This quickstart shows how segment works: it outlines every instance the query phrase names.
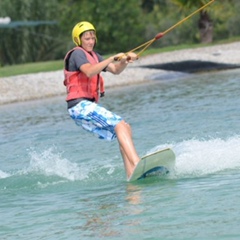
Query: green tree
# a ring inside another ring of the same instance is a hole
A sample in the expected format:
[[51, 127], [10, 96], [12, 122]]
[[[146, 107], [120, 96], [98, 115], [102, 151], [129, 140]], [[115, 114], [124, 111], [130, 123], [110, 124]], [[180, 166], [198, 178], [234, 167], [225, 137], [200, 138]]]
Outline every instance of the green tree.
[[[0, 32], [1, 36], [0, 41], [0, 53], [1, 65], [11, 64], [40, 61], [52, 59], [59, 44], [58, 37], [58, 26], [50, 24], [41, 24], [52, 20], [56, 20], [54, 12], [58, 11], [58, 4], [57, 0], [46, 1], [36, 0], [1, 0], [0, 5], [0, 17], [10, 17], [12, 22], [7, 26], [0, 28]], [[15, 27], [13, 23], [19, 23]]]
[[[58, 59], [62, 59], [67, 51], [74, 46], [71, 37], [71, 32], [74, 25], [78, 22], [84, 20], [92, 22], [96, 26], [98, 41], [97, 46], [97, 51], [104, 54], [128, 51], [151, 39], [158, 33], [166, 30], [210, 0], [111, 0], [53, 0], [49, 1], [35, 0], [0, 0], [0, 17], [11, 17], [12, 21], [22, 21], [27, 24], [10, 28], [3, 28], [0, 24], [0, 64], [2, 65]], [[198, 42], [201, 37], [203, 42], [211, 42], [213, 33], [215, 39], [224, 39], [239, 35], [240, 31], [238, 26], [239, 18], [238, 10], [240, 6], [239, 0], [217, 0], [201, 13], [196, 15], [183, 23], [158, 41], [154, 42], [151, 47], [157, 47]], [[45, 21], [57, 21], [58, 25], [40, 24], [28, 24], [32, 21], [40, 22]], [[210, 34], [203, 40], [204, 34], [209, 30]], [[201, 27], [201, 31], [197, 31], [198, 27]]]
[[[155, 34], [157, 29], [165, 29], [184, 18], [192, 12], [198, 9], [209, 2], [210, 4], [198, 14], [192, 17], [176, 28], [169, 34], [161, 40], [159, 45], [164, 45], [184, 43], [203, 42], [207, 43], [213, 41], [213, 34], [215, 39], [224, 39], [239, 35], [240, 30], [238, 26], [239, 18], [238, 10], [240, 6], [240, 0], [217, 0], [210, 3], [211, 0], [141, 0], [143, 9], [145, 14], [148, 15], [149, 22], [149, 26], [146, 32], [147, 34], [155, 32]], [[199, 30], [195, 32], [195, 28]]]
[[154, 10], [154, 6], [157, 5], [158, 5], [164, 8], [167, 6], [167, 1], [165, 0], [142, 0], [141, 2], [141, 6], [143, 10], [147, 13], [149, 13], [153, 11]]
[[[189, 10], [180, 11], [178, 7], [169, 0], [155, 0], [152, 7], [147, 7], [152, 11], [143, 10], [146, 12], [145, 21], [146, 24], [145, 35], [148, 39], [152, 39], [158, 32], [163, 32], [171, 27], [181, 20], [189, 14]], [[195, 25], [195, 18], [192, 18], [177, 27], [172, 31], [167, 34], [162, 38], [152, 44], [152, 47], [160, 47], [172, 45], [177, 45], [183, 43], [191, 43], [196, 41], [196, 35], [194, 31], [192, 31], [192, 26], [194, 22]]]
[[[172, 31], [166, 38], [160, 40], [160, 44], [163, 45], [198, 42], [213, 42], [213, 35], [215, 39], [224, 39], [239, 35], [240, 30], [238, 26], [239, 18], [238, 10], [240, 6], [239, 0], [216, 0], [209, 5], [198, 14], [192, 17]], [[143, 4], [142, 5], [149, 16], [149, 21], [151, 25], [151, 29], [166, 27], [170, 25], [169, 23], [174, 24], [202, 6], [210, 2], [210, 0], [150, 0], [152, 1], [142, 0]], [[198, 32], [194, 29], [198, 27]]]
[[[211, 6], [211, 5], [206, 8], [200, 11], [200, 17], [198, 21], [198, 26], [200, 34], [200, 39], [201, 43], [211, 43], [213, 39], [213, 22], [209, 14], [209, 9]], [[173, 2], [177, 4], [182, 8], [188, 9], [199, 8], [206, 4], [210, 2], [209, 0], [200, 0], [196, 1], [190, 0], [172, 0]]]
[[145, 29], [144, 23], [142, 20], [142, 9], [138, 0], [123, 0], [119, 1], [111, 0], [95, 0], [91, 1], [87, 0], [61, 0], [63, 11], [61, 16], [62, 20], [61, 24], [64, 28], [67, 34], [68, 42], [67, 46], [70, 46], [71, 40], [71, 33], [72, 29], [77, 22], [84, 21], [89, 21], [96, 27], [98, 41], [97, 46], [97, 50], [104, 54], [116, 52], [124, 52], [129, 50], [138, 44], [142, 43], [145, 39], [143, 34]]

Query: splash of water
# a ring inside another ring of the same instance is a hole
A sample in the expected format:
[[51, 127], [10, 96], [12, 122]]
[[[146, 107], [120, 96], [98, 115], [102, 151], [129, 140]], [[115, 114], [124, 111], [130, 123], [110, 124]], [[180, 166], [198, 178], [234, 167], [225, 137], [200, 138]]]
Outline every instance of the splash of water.
[[[176, 156], [176, 161], [173, 174], [171, 174], [171, 178], [199, 177], [227, 170], [240, 169], [240, 136], [236, 136], [224, 140], [219, 138], [207, 140], [198, 140], [196, 139], [188, 140], [173, 144], [168, 144], [157, 146], [150, 151], [150, 153], [159, 149], [168, 147], [172, 148]], [[66, 159], [62, 158], [59, 153], [54, 153], [53, 149], [51, 148], [39, 153], [32, 151], [31, 154], [31, 158], [30, 165], [28, 170], [44, 174], [48, 176], [53, 175], [68, 179], [72, 181], [77, 180], [81, 180], [91, 178], [102, 178], [101, 175], [111, 177], [111, 176], [116, 175], [116, 169], [119, 168], [112, 163], [105, 164], [101, 163], [103, 165], [89, 167], [86, 162], [82, 166], [78, 163], [73, 163]]]
[[10, 176], [11, 175], [7, 173], [0, 170], [0, 179], [6, 178]]
[[[31, 158], [29, 166], [26, 171], [28, 173], [33, 173], [42, 174], [46, 176], [57, 176], [71, 181], [84, 180], [93, 180], [106, 178], [106, 176], [115, 176], [117, 167], [114, 163], [109, 163], [109, 160], [107, 160], [107, 163], [105, 162], [96, 163], [94, 160], [94, 164], [90, 164], [89, 161], [83, 161], [79, 163], [74, 162], [74, 163], [67, 159], [62, 157], [60, 153], [55, 148], [50, 148], [41, 152], [34, 151], [30, 151], [30, 156]], [[118, 162], [115, 159], [114, 162]]]
[[86, 178], [87, 176], [87, 172], [81, 170], [77, 163], [73, 163], [66, 159], [62, 157], [60, 153], [56, 153], [52, 147], [48, 149], [41, 152], [31, 151], [30, 154], [31, 158], [29, 168], [28, 166], [27, 172], [37, 172], [38, 174], [42, 174], [48, 176], [58, 176], [72, 181], [76, 180], [80, 180]]
[[240, 137], [236, 136], [225, 140], [221, 139], [199, 140], [190, 140], [181, 142], [174, 145], [173, 149], [176, 155], [175, 176], [180, 177], [192, 177], [197, 176], [197, 177], [216, 173], [221, 171], [230, 170], [240, 169]]
[[[189, 177], [199, 177], [223, 171], [240, 169], [240, 136], [236, 136], [226, 139], [219, 139], [201, 140], [193, 139], [171, 144], [160, 145], [153, 148], [148, 153], [168, 147], [172, 148], [176, 156], [176, 160], [173, 174], [170, 175], [170, 178], [179, 179]], [[74, 163], [62, 157], [60, 152], [53, 148], [50, 148], [39, 152], [32, 150], [30, 152], [30, 162], [27, 169], [20, 170], [14, 174], [7, 173], [0, 170], [0, 179], [7, 178], [15, 175], [36, 174], [41, 174], [45, 176], [55, 176], [72, 181], [83, 180], [95, 181], [105, 179], [106, 177], [111, 179], [122, 178], [123, 168], [121, 161], [115, 159], [116, 157], [102, 161], [91, 166], [87, 161], [80, 163]]]

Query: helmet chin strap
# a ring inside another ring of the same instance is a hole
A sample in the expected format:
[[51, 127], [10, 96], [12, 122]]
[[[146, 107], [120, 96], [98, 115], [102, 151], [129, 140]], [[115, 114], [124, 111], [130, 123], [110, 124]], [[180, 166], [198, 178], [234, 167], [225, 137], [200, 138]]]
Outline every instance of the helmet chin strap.
[[79, 39], [76, 37], [74, 37], [74, 42], [77, 43], [78, 47], [79, 45]]

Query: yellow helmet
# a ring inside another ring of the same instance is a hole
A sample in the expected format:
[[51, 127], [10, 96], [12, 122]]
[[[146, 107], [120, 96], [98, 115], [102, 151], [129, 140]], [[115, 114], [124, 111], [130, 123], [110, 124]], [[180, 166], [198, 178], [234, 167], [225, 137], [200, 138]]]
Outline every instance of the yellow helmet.
[[[96, 31], [93, 25], [90, 23], [86, 21], [82, 21], [82, 22], [77, 23], [74, 27], [72, 31], [72, 39], [74, 43], [78, 46], [82, 45], [81, 44], [81, 41], [80, 36], [83, 32], [91, 30], [95, 31], [96, 34]], [[97, 39], [96, 40], [97, 42]]]

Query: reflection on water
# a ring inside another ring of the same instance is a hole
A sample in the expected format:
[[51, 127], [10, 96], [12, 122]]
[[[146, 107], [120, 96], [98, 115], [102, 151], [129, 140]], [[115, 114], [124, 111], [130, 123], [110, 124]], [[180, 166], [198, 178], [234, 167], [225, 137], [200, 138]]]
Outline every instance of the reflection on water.
[[[133, 205], [137, 205], [142, 203], [141, 198], [141, 188], [138, 186], [134, 185], [130, 183], [128, 183], [126, 188], [127, 192], [126, 200], [131, 204]], [[139, 213], [142, 211], [138, 212]]]

